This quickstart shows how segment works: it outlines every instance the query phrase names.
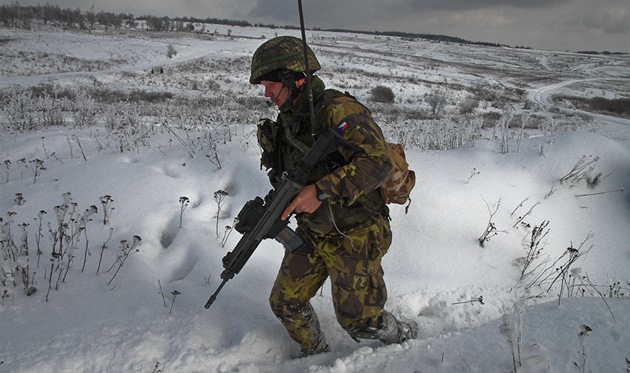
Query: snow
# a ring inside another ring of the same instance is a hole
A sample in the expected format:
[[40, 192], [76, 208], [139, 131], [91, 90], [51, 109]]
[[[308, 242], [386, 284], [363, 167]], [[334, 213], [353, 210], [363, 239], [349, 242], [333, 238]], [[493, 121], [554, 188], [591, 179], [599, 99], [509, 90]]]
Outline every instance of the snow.
[[[245, 202], [270, 190], [265, 173], [260, 169], [254, 122], [237, 125], [233, 140], [218, 146], [221, 170], [200, 153], [194, 156], [166, 130], [155, 132], [147, 145], [130, 152], [120, 152], [104, 130], [52, 127], [39, 132], [17, 133], [2, 130], [0, 137], [0, 161], [11, 160], [11, 168], [0, 170], [0, 210], [6, 223], [12, 210], [11, 234], [18, 247], [22, 241], [19, 224], [28, 223], [29, 262], [38, 292], [27, 297], [21, 287], [6, 286], [9, 293], [0, 306], [0, 372], [478, 372], [515, 371], [508, 338], [522, 337], [519, 372], [579, 372], [580, 358], [586, 358], [585, 372], [621, 372], [630, 368], [630, 239], [630, 120], [598, 114], [593, 122], [570, 116], [575, 126], [551, 134], [533, 130], [505, 155], [491, 134], [452, 150], [430, 151], [407, 149], [407, 158], [418, 179], [407, 214], [403, 206], [391, 206], [394, 242], [383, 262], [389, 297], [386, 308], [396, 315], [419, 323], [419, 339], [387, 347], [376, 341], [354, 342], [336, 322], [327, 285], [312, 301], [333, 352], [296, 360], [298, 348], [269, 310], [267, 298], [282, 256], [282, 247], [274, 241], [264, 240], [240, 274], [227, 284], [209, 311], [202, 307], [220, 282], [221, 259], [240, 239], [237, 231], [224, 238], [224, 232]], [[140, 35], [89, 35], [66, 32], [25, 32], [0, 28], [1, 38], [17, 40], [0, 53], [15, 56], [17, 52], [70, 54], [85, 60], [119, 60], [92, 72], [49, 73], [22, 65], [1, 68], [0, 88], [34, 84], [51, 79], [70, 86], [87, 74], [121, 87], [131, 87], [120, 71], [144, 73], [152, 67], [174, 65], [199, 58], [246, 57], [261, 43], [260, 34], [272, 37], [277, 30], [234, 28], [233, 34], [249, 38], [220, 38], [215, 45], [196, 37], [178, 35], [155, 39]], [[493, 49], [415, 42], [373, 40], [370, 36], [312, 33], [325, 63], [348, 68], [363, 61], [332, 55], [344, 47], [374, 60], [369, 70], [383, 72], [391, 61], [397, 61], [397, 76], [413, 75], [433, 82], [475, 80], [480, 77], [456, 64], [458, 58], [504, 71], [506, 64], [526, 64], [517, 56], [533, 53], [526, 77], [555, 69], [556, 56], [543, 52]], [[55, 206], [61, 205], [67, 192], [80, 215], [93, 204], [100, 210], [85, 227], [89, 242], [86, 266], [82, 272], [86, 241], [82, 234], [74, 252], [75, 258], [64, 282], [46, 298], [50, 268], [50, 241], [47, 223], [56, 224]], [[559, 298], [560, 281], [525, 288], [519, 281], [521, 267], [516, 263], [527, 254], [533, 228], [547, 223], [548, 233], [540, 243], [541, 255], [533, 264], [546, 269], [570, 247], [584, 253], [571, 267], [577, 285]], [[563, 72], [562, 81], [535, 81], [528, 92], [542, 107], [550, 105], [547, 95], [578, 81], [601, 82], [601, 90], [609, 89], [605, 67], [627, 83], [627, 63], [614, 57], [596, 57], [602, 60], [594, 77]], [[604, 175], [598, 184], [559, 182], [583, 156], [598, 157], [590, 176]], [[142, 239], [115, 276], [121, 239], [133, 245], [135, 235]], [[233, 73], [234, 90], [257, 96], [262, 91], [248, 86], [246, 70]], [[37, 267], [36, 239], [39, 210], [45, 210], [41, 257]], [[46, 169], [35, 179], [32, 170], [17, 163], [21, 160], [43, 159]], [[217, 232], [215, 192], [222, 189], [229, 194], [221, 208]], [[492, 219], [497, 233], [481, 246], [478, 239]], [[99, 199], [107, 194], [113, 199], [108, 224], [103, 224], [105, 210]], [[425, 69], [424, 58], [447, 62], [447, 68]], [[169, 42], [180, 52], [172, 61], [163, 54]], [[393, 78], [394, 91], [407, 99], [419, 94], [404, 91]], [[340, 73], [329, 77], [335, 85], [349, 84]], [[618, 282], [622, 294], [609, 298], [609, 287]], [[107, 242], [100, 273], [96, 274], [103, 243]], [[265, 107], [252, 109], [258, 115], [274, 115]], [[357, 87], [357, 97], [365, 100], [367, 88]], [[560, 53], [559, 59], [573, 60], [576, 56]], [[181, 196], [191, 200], [182, 212]], [[16, 193], [22, 193], [25, 203], [16, 203]], [[490, 80], [503, 80], [479, 69]], [[580, 336], [584, 324], [593, 330]]]

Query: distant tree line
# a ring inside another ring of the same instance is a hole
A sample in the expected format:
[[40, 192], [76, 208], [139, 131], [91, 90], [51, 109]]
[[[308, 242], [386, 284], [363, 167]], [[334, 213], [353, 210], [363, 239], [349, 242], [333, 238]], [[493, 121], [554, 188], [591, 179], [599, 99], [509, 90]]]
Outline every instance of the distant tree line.
[[195, 31], [194, 23], [209, 24], [219, 24], [231, 26], [251, 27], [252, 26], [249, 22], [233, 20], [212, 18], [204, 18], [206, 19], [187, 17], [178, 17], [172, 19], [168, 17], [158, 17], [147, 15], [136, 18], [139, 21], [145, 21], [148, 30], [157, 31]]
[[431, 34], [413, 33], [393, 31], [362, 31], [342, 29], [326, 29], [325, 31], [340, 32], [364, 34], [379, 35], [392, 37], [396, 37], [409, 40], [422, 39], [443, 42], [478, 45], [495, 47], [506, 46], [498, 43], [481, 42], [471, 41], [461, 38], [438, 34]]
[[83, 12], [79, 9], [62, 9], [57, 5], [20, 6], [17, 2], [10, 5], [4, 5], [0, 6], [0, 22], [3, 26], [7, 27], [27, 29], [31, 29], [34, 22], [38, 22], [60, 26], [70, 29], [88, 29], [93, 28], [97, 23], [107, 28], [112, 27], [119, 29], [123, 24], [130, 25], [134, 25], [134, 16], [130, 14], [120, 13], [118, 14], [100, 11], [96, 13], [93, 6], [88, 12]]
[[144, 21], [148, 30], [157, 31], [194, 31], [194, 23], [204, 23], [221, 24], [233, 26], [251, 26], [249, 22], [212, 18], [191, 18], [187, 17], [179, 18], [159, 17], [147, 15], [136, 18], [133, 14], [113, 13], [101, 11], [95, 13], [93, 5], [88, 11], [83, 12], [79, 9], [62, 9], [57, 5], [20, 6], [18, 2], [12, 4], [0, 6], [0, 22], [3, 26], [12, 28], [31, 29], [36, 22], [64, 27], [68, 29], [80, 29], [84, 30], [93, 29], [97, 24], [102, 27], [119, 29], [124, 25], [128, 27], [137, 27], [137, 21]]
[[630, 98], [616, 98], [612, 99], [601, 97], [593, 97], [589, 98], [561, 95], [553, 95], [553, 101], [558, 102], [565, 100], [571, 102], [576, 108], [584, 110], [603, 112], [616, 114], [621, 117], [630, 118]]
[[602, 51], [601, 53], [597, 51], [578, 51], [575, 53], [585, 54], [600, 55], [598, 54], [609, 55], [621, 55], [626, 54], [628, 53], [622, 52], [618, 52]]
[[586, 102], [593, 110], [602, 111], [623, 115], [627, 117], [630, 116], [630, 99], [626, 98], [611, 99], [607, 99], [602, 97], [593, 97], [586, 100]]

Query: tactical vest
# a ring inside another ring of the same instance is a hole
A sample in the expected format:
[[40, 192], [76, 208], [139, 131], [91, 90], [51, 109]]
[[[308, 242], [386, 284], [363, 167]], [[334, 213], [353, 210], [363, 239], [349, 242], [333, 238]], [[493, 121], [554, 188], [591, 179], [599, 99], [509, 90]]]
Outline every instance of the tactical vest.
[[[389, 211], [382, 198], [380, 191], [376, 189], [358, 198], [356, 203], [349, 206], [345, 206], [324, 201], [318, 210], [311, 214], [298, 214], [298, 223], [312, 231], [322, 235], [332, 233], [337, 229], [343, 232], [347, 229], [366, 220], [371, 216], [379, 214], [388, 217]], [[284, 172], [290, 173], [299, 163], [312, 144], [313, 140], [310, 128], [310, 114], [282, 113], [278, 116], [278, 126], [275, 144], [277, 150], [273, 161], [275, 170], [280, 175]], [[319, 135], [336, 123], [325, 123], [325, 108], [332, 99], [340, 98], [349, 100], [354, 103], [358, 103], [353, 97], [332, 89], [328, 89], [321, 92], [314, 101], [316, 134]], [[315, 166], [310, 175], [308, 183], [313, 183], [337, 168], [348, 164], [338, 152], [334, 152], [330, 157]]]

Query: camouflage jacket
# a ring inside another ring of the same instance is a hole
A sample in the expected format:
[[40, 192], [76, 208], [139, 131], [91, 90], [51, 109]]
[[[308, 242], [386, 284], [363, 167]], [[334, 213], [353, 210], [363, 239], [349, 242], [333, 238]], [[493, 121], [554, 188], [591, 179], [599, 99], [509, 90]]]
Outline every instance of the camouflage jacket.
[[[309, 183], [314, 183], [326, 198], [318, 210], [311, 214], [306, 213], [298, 214], [298, 225], [320, 235], [333, 234], [338, 229], [342, 232], [376, 214], [388, 215], [388, 209], [381, 197], [379, 186], [389, 173], [392, 165], [386, 153], [386, 145], [381, 129], [374, 121], [369, 110], [352, 97], [334, 90], [326, 90], [324, 84], [319, 78], [314, 76], [312, 80], [315, 114], [316, 133], [320, 134], [329, 128], [335, 129], [353, 146], [349, 149], [341, 147], [328, 159], [317, 166], [311, 173]], [[312, 143], [308, 97], [304, 93], [293, 110], [279, 114], [276, 122], [266, 120], [259, 128], [258, 137], [263, 149], [262, 164], [271, 170], [269, 174], [272, 182], [285, 171], [289, 173], [297, 166]]]

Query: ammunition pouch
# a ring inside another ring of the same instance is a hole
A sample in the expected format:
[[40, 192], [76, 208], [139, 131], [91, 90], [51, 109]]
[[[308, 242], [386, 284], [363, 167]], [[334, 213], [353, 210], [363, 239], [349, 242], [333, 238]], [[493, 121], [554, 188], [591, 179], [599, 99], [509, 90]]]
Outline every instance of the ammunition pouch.
[[276, 167], [276, 158], [278, 135], [279, 125], [270, 119], [261, 119], [257, 126], [257, 140], [262, 149], [261, 164], [263, 166], [267, 169]]

